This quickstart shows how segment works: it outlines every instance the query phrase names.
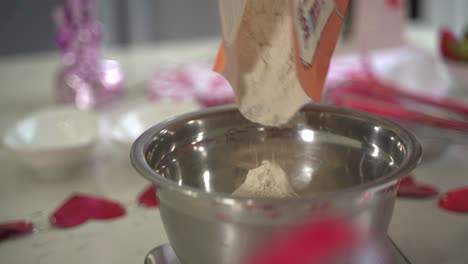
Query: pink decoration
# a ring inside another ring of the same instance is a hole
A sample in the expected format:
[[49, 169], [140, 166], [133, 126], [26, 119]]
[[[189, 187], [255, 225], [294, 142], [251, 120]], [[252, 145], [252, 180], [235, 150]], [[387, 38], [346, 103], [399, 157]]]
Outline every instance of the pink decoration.
[[94, 77], [79, 75], [73, 68], [65, 67], [58, 73], [57, 80], [55, 98], [57, 102], [76, 105], [79, 109], [87, 109], [94, 108], [108, 104], [120, 98], [124, 95], [124, 76], [119, 64], [115, 61], [107, 60], [99, 61], [100, 69], [98, 75]]
[[421, 198], [430, 197], [438, 195], [439, 192], [437, 188], [433, 186], [426, 184], [417, 183], [412, 176], [407, 176], [401, 180], [397, 191], [397, 195], [400, 197], [406, 197]]
[[78, 226], [90, 220], [111, 220], [123, 216], [126, 212], [123, 206], [116, 202], [95, 196], [77, 194], [72, 196], [67, 200], [54, 212], [50, 218], [50, 223], [54, 226], [60, 228], [69, 228]]
[[63, 59], [63, 68], [58, 72], [56, 87], [56, 101], [60, 103], [70, 103], [75, 105], [80, 108], [94, 108], [111, 102], [119, 98], [123, 95], [123, 73], [118, 62], [103, 60], [101, 54], [103, 35], [101, 25], [97, 19], [95, 14], [96, 4], [94, 0], [65, 0], [64, 5], [57, 8], [53, 14], [57, 28], [56, 44], [62, 53]]
[[198, 64], [192, 65], [171, 65], [158, 68], [155, 72], [151, 80], [147, 91], [147, 95], [150, 100], [155, 100], [163, 98], [168, 98], [176, 101], [195, 100], [205, 106], [215, 106], [234, 103], [234, 94], [228, 82], [219, 74], [213, 71], [208, 65]]

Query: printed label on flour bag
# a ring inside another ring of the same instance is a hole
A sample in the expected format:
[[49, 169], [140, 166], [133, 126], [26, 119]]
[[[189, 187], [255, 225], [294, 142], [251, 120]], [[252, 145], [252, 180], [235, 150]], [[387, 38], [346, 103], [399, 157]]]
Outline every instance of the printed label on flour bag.
[[328, 21], [335, 10], [335, 5], [334, 1], [316, 0], [294, 0], [293, 15], [296, 36], [302, 61], [305, 66], [309, 66], [312, 64], [317, 48], [317, 46], [321, 38], [323, 32]]
[[291, 0], [291, 8], [293, 23], [293, 34], [295, 51], [296, 69], [302, 86], [307, 95], [316, 101], [320, 101], [321, 96], [330, 61], [338, 39], [348, 4], [349, 0]]
[[[292, 34], [296, 69], [297, 75], [303, 89], [309, 97], [318, 102], [321, 98], [323, 87], [328, 70], [330, 60], [336, 45], [347, 8], [349, 0], [289, 0], [292, 23]], [[231, 44], [236, 37], [236, 33], [235, 27], [238, 26], [243, 14], [246, 2], [256, 0], [240, 0], [241, 4], [237, 4], [235, 8], [230, 7], [228, 3], [236, 0], [219, 0], [220, 6], [220, 11], [223, 28], [223, 33], [224, 41], [219, 49], [214, 68], [215, 71], [222, 73], [225, 69], [226, 60], [225, 51], [225, 46]]]

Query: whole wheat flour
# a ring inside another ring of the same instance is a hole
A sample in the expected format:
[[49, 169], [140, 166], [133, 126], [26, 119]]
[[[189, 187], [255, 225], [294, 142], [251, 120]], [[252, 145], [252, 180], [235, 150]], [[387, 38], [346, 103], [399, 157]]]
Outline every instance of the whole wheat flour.
[[270, 126], [279, 126], [288, 122], [301, 107], [307, 102], [308, 98], [302, 88], [296, 72], [293, 45], [291, 17], [288, 5], [289, 1], [281, 0], [249, 0], [246, 4], [244, 13], [238, 30], [236, 39], [232, 45], [225, 49], [236, 49], [226, 53], [229, 62], [234, 62], [227, 65], [224, 74], [231, 84], [236, 94], [240, 112], [251, 121]]
[[232, 193], [234, 196], [245, 197], [277, 198], [296, 197], [298, 196], [291, 185], [288, 177], [281, 167], [275, 163], [268, 161], [262, 161], [262, 165], [248, 172], [245, 182], [237, 189]]

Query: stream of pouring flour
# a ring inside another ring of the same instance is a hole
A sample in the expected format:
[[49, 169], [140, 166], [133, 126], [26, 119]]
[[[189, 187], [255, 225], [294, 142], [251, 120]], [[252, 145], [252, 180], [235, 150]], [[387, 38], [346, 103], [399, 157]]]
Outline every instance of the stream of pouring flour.
[[[221, 72], [233, 87], [241, 114], [253, 122], [272, 127], [279, 127], [291, 121], [302, 106], [311, 100], [308, 95], [317, 100], [313, 95], [320, 94], [342, 22], [342, 16], [336, 17], [338, 5], [333, 1], [245, 0], [242, 12], [238, 13], [239, 23], [232, 22], [236, 15], [225, 10], [221, 4], [221, 15], [224, 37], [234, 31], [226, 32], [226, 24], [237, 25], [235, 37], [225, 42], [222, 51], [223, 64], [218, 62], [214, 69]], [[247, 197], [269, 197], [274, 198], [298, 196], [293, 187], [289, 175], [273, 160], [263, 160], [260, 166], [248, 172], [245, 182], [232, 195]], [[309, 24], [300, 23], [307, 20]]]

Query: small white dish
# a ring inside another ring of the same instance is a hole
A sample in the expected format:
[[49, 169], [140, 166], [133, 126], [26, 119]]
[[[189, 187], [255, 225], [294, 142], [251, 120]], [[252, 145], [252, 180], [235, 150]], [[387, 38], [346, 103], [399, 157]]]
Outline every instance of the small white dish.
[[175, 101], [165, 99], [163, 100], [159, 100], [155, 102], [146, 102], [124, 113], [119, 117], [117, 119], [116, 123], [111, 131], [111, 140], [115, 143], [124, 151], [128, 153], [129, 152], [134, 141], [145, 131], [155, 125], [169, 118], [185, 113], [197, 110], [201, 107], [196, 102], [188, 101], [175, 102]]
[[445, 64], [449, 72], [456, 83], [457, 87], [467, 92], [468, 92], [468, 63], [464, 63], [456, 62], [445, 60]]
[[10, 149], [27, 166], [39, 172], [43, 172], [55, 176], [52, 172], [62, 172], [73, 168], [85, 161], [90, 155], [97, 142], [99, 133], [98, 122], [97, 116], [91, 112], [79, 110], [73, 107], [67, 106], [53, 106], [33, 112], [19, 121], [7, 131], [3, 138], [3, 142], [6, 148]]

